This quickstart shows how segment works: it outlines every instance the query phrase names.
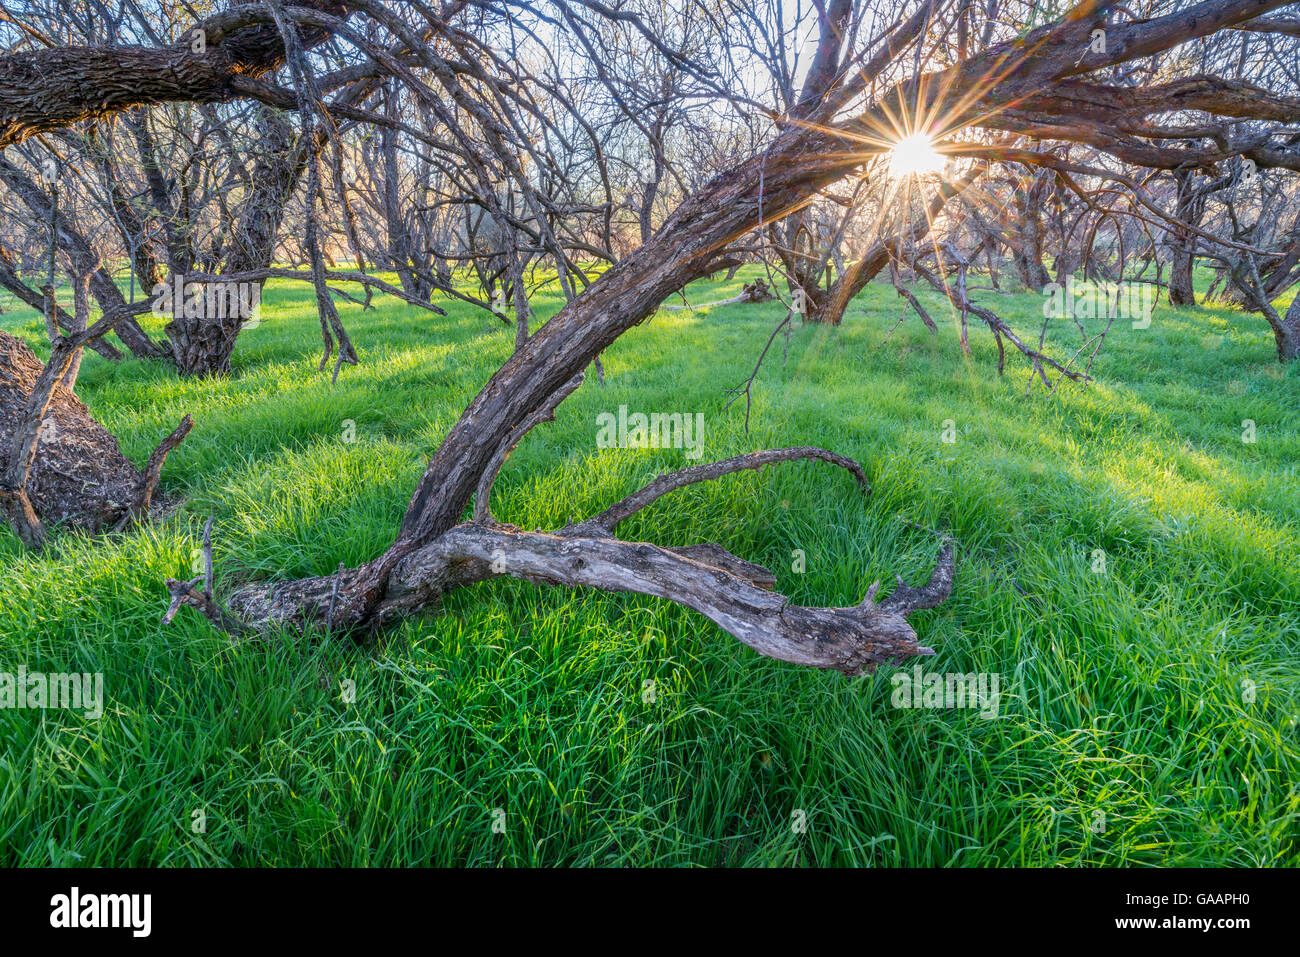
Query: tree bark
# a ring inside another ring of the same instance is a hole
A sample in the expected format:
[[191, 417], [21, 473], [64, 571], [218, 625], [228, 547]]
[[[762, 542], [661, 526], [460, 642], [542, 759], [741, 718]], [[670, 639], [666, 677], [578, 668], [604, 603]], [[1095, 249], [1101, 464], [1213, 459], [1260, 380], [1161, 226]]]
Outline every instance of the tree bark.
[[1289, 362], [1300, 358], [1300, 294], [1293, 300], [1285, 316], [1281, 316], [1272, 305], [1253, 254], [1248, 255], [1229, 264], [1229, 272], [1232, 282], [1249, 308], [1263, 314], [1274, 334], [1279, 362]]
[[1028, 189], [1016, 191], [1017, 216], [1019, 243], [1011, 248], [1021, 281], [1029, 291], [1039, 292], [1052, 281], [1043, 261], [1042, 227], [1040, 218], [1042, 214], [1042, 202], [1050, 186], [1052, 174], [1048, 171], [1039, 171], [1032, 179]]
[[[192, 47], [193, 29], [179, 41], [163, 47], [122, 46], [42, 49], [0, 56], [0, 148], [34, 135], [70, 126], [78, 121], [108, 116], [134, 107], [169, 101], [219, 104], [248, 94], [238, 81], [244, 78], [257, 78], [283, 65], [285, 58], [283, 39], [265, 11], [248, 4], [215, 14], [194, 25], [206, 35], [203, 53]], [[344, 18], [352, 13], [349, 3], [302, 0], [299, 5]], [[320, 29], [300, 28], [301, 43], [306, 50], [326, 40], [328, 33]]]
[[100, 532], [129, 517], [148, 512], [164, 457], [185, 435], [173, 433], [152, 459], [148, 470], [142, 474], [122, 453], [116, 440], [62, 382], [79, 348], [66, 339], [56, 343], [49, 368], [43, 366], [23, 341], [0, 330], [0, 506], [26, 545], [37, 549], [45, 542], [47, 526], [56, 524], [91, 533]]
[[[1196, 304], [1193, 277], [1196, 248], [1199, 238], [1189, 230], [1176, 228], [1169, 231], [1169, 240], [1171, 256], [1168, 298], [1172, 306], [1192, 306]], [[1177, 195], [1175, 219], [1192, 227], [1199, 227], [1204, 213], [1205, 203], [1205, 192], [1200, 189], [1191, 170], [1180, 170], [1174, 174], [1177, 185]]]
[[1293, 300], [1286, 314], [1274, 328], [1278, 351], [1280, 361], [1288, 362], [1300, 359], [1300, 295], [1297, 295]]
[[[666, 475], [594, 517], [552, 533], [526, 532], [484, 516], [454, 527], [394, 562], [381, 595], [367, 611], [366, 622], [373, 629], [437, 602], [452, 589], [507, 575], [540, 584], [630, 592], [668, 599], [699, 612], [760, 654], [783, 661], [855, 675], [933, 651], [920, 643], [907, 617], [916, 611], [937, 606], [950, 594], [954, 572], [953, 544], [945, 541], [929, 583], [916, 589], [899, 580], [888, 599], [876, 601], [879, 581], [870, 586], [859, 605], [844, 607], [796, 606], [772, 590], [776, 580], [769, 570], [739, 558], [712, 542], [675, 548], [618, 540], [613, 533], [618, 524], [664, 495], [693, 483], [719, 478], [736, 471], [811, 457], [848, 468], [865, 488], [861, 467], [851, 460], [816, 448], [798, 448], [759, 452]], [[364, 587], [365, 569], [284, 584], [247, 586], [230, 595], [228, 611], [214, 598], [209, 556], [203, 576], [190, 582], [168, 580], [172, 601], [163, 620], [170, 620], [182, 603], [196, 608], [220, 627], [237, 634], [316, 623], [329, 628], [353, 626], [355, 609], [346, 598]], [[518, 436], [511, 436], [497, 450], [507, 449]]]

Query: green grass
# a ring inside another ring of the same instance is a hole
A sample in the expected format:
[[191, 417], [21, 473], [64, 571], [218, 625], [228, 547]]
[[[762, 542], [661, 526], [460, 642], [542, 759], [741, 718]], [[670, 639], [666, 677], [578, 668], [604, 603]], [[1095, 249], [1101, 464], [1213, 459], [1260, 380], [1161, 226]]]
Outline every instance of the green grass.
[[[159, 364], [86, 358], [78, 391], [136, 462], [188, 411], [197, 426], [164, 470], [164, 493], [186, 501], [172, 521], [101, 541], [60, 534], [46, 555], [27, 556], [7, 529], [0, 532], [0, 671], [103, 672], [107, 712], [97, 721], [71, 711], [0, 710], [0, 862], [9, 865], [1294, 865], [1300, 855], [1300, 564], [1300, 369], [1280, 369], [1263, 319], [1228, 310], [1157, 311], [1150, 330], [1117, 322], [1088, 386], [1024, 395], [1027, 371], [1014, 352], [1000, 380], [987, 330], [971, 327], [973, 357], [961, 357], [951, 324], [932, 337], [914, 317], [894, 331], [902, 300], [874, 286], [853, 304], [842, 328], [795, 327], [784, 362], [779, 341], [758, 377], [751, 434], [724, 391], [745, 378], [781, 310], [772, 305], [661, 313], [606, 354], [607, 386], [589, 380], [511, 456], [494, 492], [495, 515], [523, 527], [553, 527], [606, 506], [660, 470], [690, 464], [679, 450], [597, 450], [595, 416], [625, 403], [634, 410], [704, 412], [707, 460], [774, 445], [817, 444], [858, 458], [874, 488], [865, 500], [842, 471], [809, 462], [738, 475], [670, 495], [619, 531], [667, 545], [711, 540], [775, 570], [781, 590], [799, 604], [855, 604], [872, 579], [926, 575], [938, 546], [902, 520], [949, 527], [961, 544], [951, 600], [914, 618], [934, 671], [1000, 674], [1000, 714], [891, 708], [891, 668], [856, 680], [764, 660], [697, 615], [661, 600], [495, 581], [453, 594], [440, 613], [410, 619], [365, 646], [313, 637], [233, 644], [188, 609], [164, 627], [165, 577], [188, 576], [205, 515], [214, 517], [218, 575], [225, 581], [320, 574], [373, 557], [390, 542], [425, 460], [511, 347], [511, 333], [457, 304], [441, 319], [386, 300], [371, 312], [341, 306], [363, 360], [336, 384], [316, 371], [320, 335], [306, 289], [269, 289], [261, 326], [242, 335], [228, 381], [183, 381]], [[1035, 338], [1040, 297], [983, 295], [982, 300]], [[4, 299], [4, 324], [42, 350], [39, 319]], [[689, 297], [699, 303], [736, 294], [745, 272], [730, 283], [697, 283]], [[1256, 422], [1258, 442], [1242, 443], [1244, 419]], [[945, 419], [957, 429], [955, 445], [939, 440]], [[792, 571], [793, 550], [805, 550], [806, 573]], [[1106, 574], [1093, 572], [1094, 550], [1105, 550]], [[1079, 337], [1061, 323], [1058, 349]], [[559, 303], [537, 298], [544, 319]]]

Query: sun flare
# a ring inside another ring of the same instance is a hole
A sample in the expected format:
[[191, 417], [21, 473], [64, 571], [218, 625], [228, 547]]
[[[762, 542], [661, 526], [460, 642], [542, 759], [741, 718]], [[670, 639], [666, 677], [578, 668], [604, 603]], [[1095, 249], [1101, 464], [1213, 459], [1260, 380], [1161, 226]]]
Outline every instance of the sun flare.
[[899, 140], [890, 151], [889, 173], [892, 178], [901, 178], [910, 174], [923, 174], [941, 171], [945, 164], [945, 157], [936, 151], [928, 134], [920, 131], [906, 136]]

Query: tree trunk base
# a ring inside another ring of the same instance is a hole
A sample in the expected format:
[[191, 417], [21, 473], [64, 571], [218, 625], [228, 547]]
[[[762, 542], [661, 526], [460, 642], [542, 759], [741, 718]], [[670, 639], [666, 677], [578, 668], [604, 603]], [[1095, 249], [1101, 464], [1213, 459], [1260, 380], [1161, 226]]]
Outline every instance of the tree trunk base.
[[[26, 493], [32, 509], [42, 522], [94, 533], [103, 531], [126, 519], [142, 502], [148, 510], [153, 489], [146, 473], [139, 471], [121, 451], [116, 438], [94, 419], [87, 407], [71, 392], [59, 384], [39, 430], [39, 449], [26, 483]], [[22, 424], [27, 404], [43, 370], [43, 365], [23, 340], [0, 331], [0, 476], [8, 470], [10, 456], [14, 455], [15, 434]], [[173, 437], [176, 445], [184, 437], [181, 429]]]

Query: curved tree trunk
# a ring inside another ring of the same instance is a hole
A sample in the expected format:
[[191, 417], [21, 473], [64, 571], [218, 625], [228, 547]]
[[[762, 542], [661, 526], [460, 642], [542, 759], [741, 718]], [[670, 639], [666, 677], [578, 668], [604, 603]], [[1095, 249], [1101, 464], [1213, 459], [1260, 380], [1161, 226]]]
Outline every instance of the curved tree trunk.
[[906, 231], [874, 245], [856, 262], [839, 275], [827, 294], [821, 298], [810, 318], [814, 321], [839, 325], [850, 302], [896, 257], [908, 246], [919, 241], [929, 234], [937, 217], [949, 200], [965, 191], [981, 174], [980, 169], [973, 169], [960, 179], [943, 182], [927, 206]]
[[1252, 256], [1248, 254], [1245, 258], [1232, 262], [1229, 275], [1234, 288], [1244, 299], [1248, 308], [1261, 313], [1265, 318], [1274, 334], [1279, 362], [1289, 362], [1300, 358], [1300, 294], [1293, 300], [1285, 316], [1280, 315], [1272, 305], [1259, 269]]

